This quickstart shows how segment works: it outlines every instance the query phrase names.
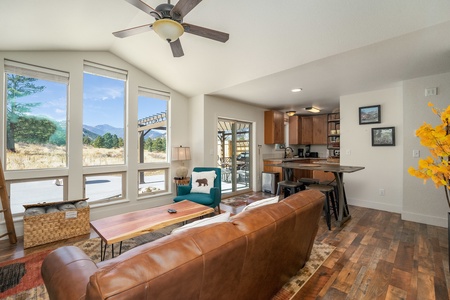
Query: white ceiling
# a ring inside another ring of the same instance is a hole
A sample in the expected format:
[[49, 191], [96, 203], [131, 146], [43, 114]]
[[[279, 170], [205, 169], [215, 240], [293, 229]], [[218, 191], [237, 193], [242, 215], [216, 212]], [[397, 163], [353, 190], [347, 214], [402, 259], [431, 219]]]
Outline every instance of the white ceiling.
[[[0, 50], [96, 50], [109, 51], [141, 69], [153, 77], [188, 97], [205, 94], [219, 95], [267, 108], [289, 110], [314, 105], [328, 111], [338, 106], [339, 96], [354, 93], [393, 86], [407, 79], [450, 71], [450, 0], [312, 0], [204, 0], [184, 18], [185, 22], [229, 33], [231, 38], [225, 44], [188, 34], [180, 38], [186, 56], [173, 59], [169, 45], [152, 32], [145, 33], [122, 39], [113, 36], [112, 32], [153, 22], [153, 18], [123, 0], [1, 0], [0, 5]], [[155, 7], [164, 1], [145, 0], [148, 5]], [[301, 93], [291, 94], [290, 89], [296, 87], [304, 88]]]

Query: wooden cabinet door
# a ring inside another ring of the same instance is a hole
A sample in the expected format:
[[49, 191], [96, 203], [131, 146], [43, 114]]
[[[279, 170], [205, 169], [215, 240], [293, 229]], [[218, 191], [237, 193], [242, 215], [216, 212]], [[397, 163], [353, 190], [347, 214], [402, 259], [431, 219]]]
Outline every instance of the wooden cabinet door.
[[313, 119], [310, 115], [305, 117], [301, 117], [301, 144], [306, 145], [312, 144], [313, 142]]
[[298, 116], [293, 116], [289, 117], [289, 144], [294, 144], [292, 145], [300, 144], [301, 142], [301, 126], [300, 117]]
[[312, 144], [319, 145], [326, 145], [327, 143], [327, 115], [318, 115], [312, 117], [312, 124], [313, 122], [312, 128], [313, 126]]
[[281, 182], [283, 179], [283, 175], [282, 168], [280, 167], [269, 166], [269, 165], [274, 164], [278, 164], [282, 162], [281, 160], [275, 160], [271, 161], [269, 160], [265, 160], [264, 163], [264, 172], [274, 172], [279, 173], [279, 177]]
[[277, 111], [264, 111], [264, 144], [284, 144], [284, 113]]

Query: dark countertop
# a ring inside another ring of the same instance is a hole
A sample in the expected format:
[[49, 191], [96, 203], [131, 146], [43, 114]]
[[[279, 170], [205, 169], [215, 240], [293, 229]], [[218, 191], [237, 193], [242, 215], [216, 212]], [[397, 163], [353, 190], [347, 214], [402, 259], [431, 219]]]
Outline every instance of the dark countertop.
[[290, 162], [306, 160], [312, 160], [310, 159], [319, 160], [325, 160], [326, 162], [326, 158], [320, 158], [308, 157], [298, 158], [293, 157], [295, 158], [267, 158], [263, 160], [266, 161], [273, 161], [278, 160], [282, 162]]

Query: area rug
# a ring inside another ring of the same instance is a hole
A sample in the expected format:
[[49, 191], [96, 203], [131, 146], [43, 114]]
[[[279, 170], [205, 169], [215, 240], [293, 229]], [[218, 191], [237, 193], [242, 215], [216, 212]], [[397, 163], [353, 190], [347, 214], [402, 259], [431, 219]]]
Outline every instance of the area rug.
[[[285, 284], [279, 292], [274, 296], [272, 300], [288, 300], [292, 298], [323, 263], [334, 250], [336, 247], [321, 243], [315, 243], [309, 260], [306, 264], [289, 282]], [[29, 286], [23, 285], [19, 287], [20, 283], [14, 288], [10, 289], [3, 293], [0, 293], [0, 299], [15, 300], [45, 300], [49, 299], [44, 285], [40, 276], [40, 267], [44, 258], [50, 250], [27, 256], [19, 260], [9, 261], [7, 262], [14, 265], [18, 261], [25, 263], [25, 266], [33, 262], [36, 267], [29, 274], [38, 278], [33, 281], [36, 284]], [[157, 239], [171, 232], [171, 228], [161, 231], [155, 232], [123, 242], [122, 253], [136, 246]], [[100, 262], [100, 238], [96, 238], [74, 243], [75, 246], [79, 247], [96, 262]], [[109, 246], [106, 257], [111, 257], [111, 251]]]

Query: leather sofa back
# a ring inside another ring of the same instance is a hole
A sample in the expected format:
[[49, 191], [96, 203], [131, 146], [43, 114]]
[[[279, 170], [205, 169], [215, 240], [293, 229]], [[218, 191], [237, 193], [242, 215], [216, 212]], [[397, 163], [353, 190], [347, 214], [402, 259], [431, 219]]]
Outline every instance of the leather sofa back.
[[[324, 201], [323, 193], [311, 190], [294, 194], [278, 203], [255, 208], [241, 213], [233, 217], [230, 222], [218, 223], [182, 231], [132, 249], [113, 259], [94, 265], [81, 250], [75, 247], [62, 247], [48, 255], [42, 266], [42, 275], [51, 299], [57, 299], [59, 295], [64, 295], [64, 299], [156, 299], [162, 300], [187, 299], [202, 299], [207, 300], [230, 299], [237, 300], [260, 299], [267, 300], [276, 294], [280, 289], [308, 260], [318, 228], [318, 224]], [[67, 294], [69, 282], [77, 282], [76, 290], [73, 286]], [[89, 271], [82, 271], [87, 265]], [[58, 278], [65, 280], [54, 280]]]
[[229, 299], [270, 299], [305, 263], [309, 257], [318, 227], [318, 223], [323, 204], [323, 196], [306, 190], [300, 194], [296, 194], [279, 203], [247, 211], [234, 217], [231, 222], [215, 224], [172, 235], [128, 251], [116, 259], [106, 262], [104, 266], [91, 276], [87, 290], [87, 299]]

